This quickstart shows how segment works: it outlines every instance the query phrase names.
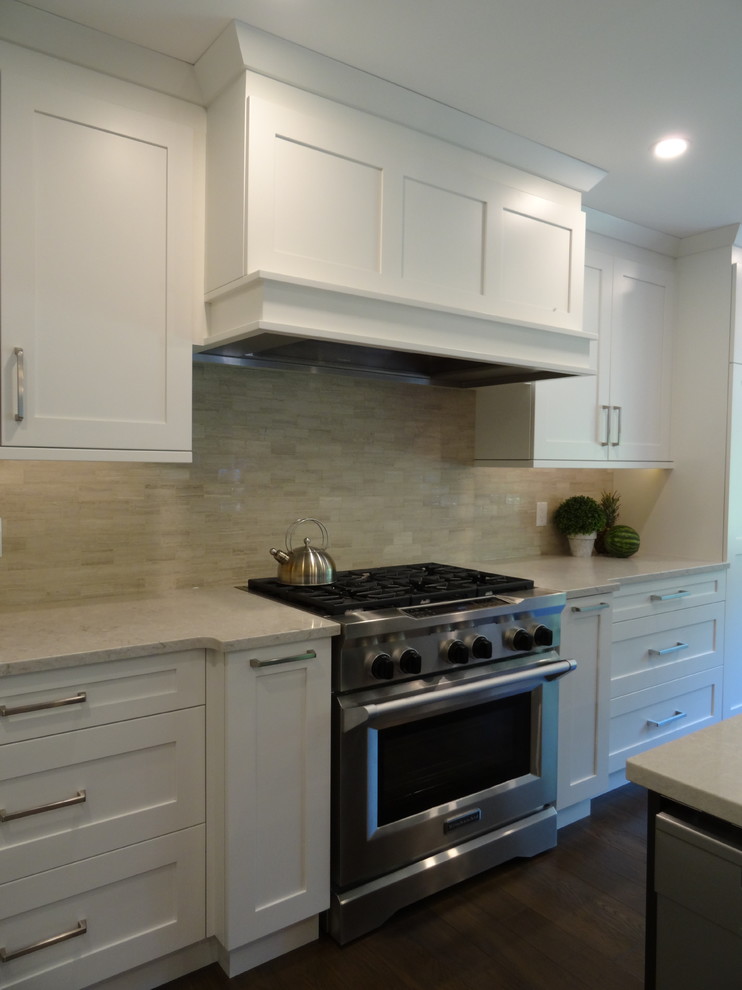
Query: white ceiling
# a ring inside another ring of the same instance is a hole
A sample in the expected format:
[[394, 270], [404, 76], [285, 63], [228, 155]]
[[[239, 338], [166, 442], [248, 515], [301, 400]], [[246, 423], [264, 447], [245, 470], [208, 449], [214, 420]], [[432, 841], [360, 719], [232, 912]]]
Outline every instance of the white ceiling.
[[[583, 200], [587, 206], [677, 237], [742, 221], [742, 0], [521, 0], [24, 0], [30, 5], [192, 63], [234, 18], [357, 67], [603, 169], [609, 173]], [[658, 164], [650, 158], [650, 146], [664, 134], [680, 132], [692, 140], [691, 150], [683, 160]]]

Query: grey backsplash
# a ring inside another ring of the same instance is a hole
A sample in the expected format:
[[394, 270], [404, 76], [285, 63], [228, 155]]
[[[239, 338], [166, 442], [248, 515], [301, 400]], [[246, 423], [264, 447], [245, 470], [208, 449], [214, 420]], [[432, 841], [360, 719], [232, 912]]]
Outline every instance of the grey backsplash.
[[535, 527], [536, 501], [548, 501], [550, 513], [562, 498], [577, 493], [597, 494], [613, 485], [613, 472], [602, 469], [502, 469], [473, 466], [474, 395], [471, 391], [373, 381], [332, 375], [247, 369], [199, 364], [194, 366], [194, 456], [192, 465], [51, 461], [0, 461], [0, 515], [4, 526], [3, 555], [0, 559], [0, 607], [162, 591], [207, 584], [234, 584], [276, 572], [268, 547], [283, 545], [286, 527], [299, 516], [319, 517], [330, 531], [330, 551], [340, 569], [427, 560], [482, 560], [568, 552], [563, 539], [551, 526]]

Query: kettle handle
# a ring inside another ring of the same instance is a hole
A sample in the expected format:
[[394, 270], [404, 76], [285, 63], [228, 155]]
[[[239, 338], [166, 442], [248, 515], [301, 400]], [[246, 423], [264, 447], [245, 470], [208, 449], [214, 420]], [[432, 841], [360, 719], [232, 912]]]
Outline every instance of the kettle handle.
[[322, 535], [322, 546], [318, 549], [323, 549], [327, 548], [329, 541], [328, 533], [326, 528], [322, 522], [315, 518], [309, 517], [296, 520], [288, 529], [286, 533], [286, 545], [289, 551], [293, 551], [292, 541], [292, 537], [297, 527], [303, 523], [314, 522], [319, 528]]

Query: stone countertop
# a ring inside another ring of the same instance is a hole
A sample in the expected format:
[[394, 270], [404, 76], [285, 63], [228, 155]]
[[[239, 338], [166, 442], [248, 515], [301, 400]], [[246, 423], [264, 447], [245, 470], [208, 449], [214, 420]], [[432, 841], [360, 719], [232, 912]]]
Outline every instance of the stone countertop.
[[742, 827], [742, 716], [736, 716], [654, 748], [627, 761], [626, 775], [629, 780], [687, 806]]
[[618, 586], [645, 580], [718, 570], [729, 566], [721, 561], [702, 561], [683, 558], [650, 556], [638, 554], [629, 558], [619, 558], [597, 555], [587, 558], [567, 556], [541, 556], [482, 562], [467, 565], [501, 572], [513, 576], [530, 578], [540, 587], [563, 591], [570, 597], [609, 593]]
[[339, 629], [335, 622], [231, 587], [213, 587], [179, 591], [160, 597], [63, 604], [0, 612], [0, 676], [133, 657], [166, 653], [181, 649], [202, 648], [229, 652], [249, 647], [273, 646], [332, 635]]
[[[180, 649], [205, 648], [228, 652], [249, 647], [271, 646], [331, 635], [339, 629], [335, 622], [231, 587], [207, 587], [175, 592], [163, 596], [42, 605], [19, 610], [0, 610], [0, 677], [38, 670], [170, 652]], [[714, 570], [727, 565], [717, 562], [635, 556], [627, 559], [596, 556], [585, 559], [565, 555], [478, 561], [464, 560], [450, 562], [531, 579], [540, 587], [566, 592], [568, 598], [610, 592], [620, 584], [658, 577]]]

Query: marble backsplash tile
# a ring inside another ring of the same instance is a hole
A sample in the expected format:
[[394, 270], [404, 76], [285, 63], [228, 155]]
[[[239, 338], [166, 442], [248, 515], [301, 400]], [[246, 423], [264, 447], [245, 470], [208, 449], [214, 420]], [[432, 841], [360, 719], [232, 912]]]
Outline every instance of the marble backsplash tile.
[[567, 552], [564, 541], [551, 526], [535, 527], [535, 502], [548, 501], [550, 511], [568, 494], [595, 494], [612, 486], [613, 472], [602, 469], [496, 469], [473, 466], [474, 397], [472, 392], [331, 376], [196, 364], [194, 368], [194, 456], [192, 465], [49, 461], [0, 461], [0, 516], [3, 520], [3, 555], [0, 559], [0, 607], [167, 590], [206, 584], [235, 584], [276, 571], [268, 547], [283, 545], [286, 528], [297, 517], [314, 516], [325, 522], [330, 534], [330, 549], [339, 569], [429, 559], [484, 559]]

